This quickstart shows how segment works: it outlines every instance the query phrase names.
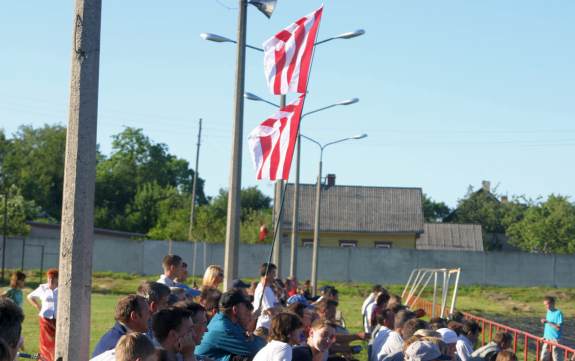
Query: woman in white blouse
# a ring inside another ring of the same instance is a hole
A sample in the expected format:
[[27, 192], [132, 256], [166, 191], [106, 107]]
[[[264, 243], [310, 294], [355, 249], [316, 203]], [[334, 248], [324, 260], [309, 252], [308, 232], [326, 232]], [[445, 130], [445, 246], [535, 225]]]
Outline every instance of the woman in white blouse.
[[58, 280], [58, 269], [49, 269], [46, 274], [48, 283], [42, 284], [27, 296], [28, 301], [39, 311], [40, 335], [40, 354], [43, 360], [49, 361], [53, 361], [54, 357], [55, 347], [56, 317], [57, 294]]
[[303, 324], [300, 318], [295, 314], [287, 312], [282, 312], [273, 317], [271, 323], [270, 338], [270, 342], [259, 351], [255, 356], [253, 361], [292, 361], [292, 345], [297, 345], [301, 342], [303, 335]]

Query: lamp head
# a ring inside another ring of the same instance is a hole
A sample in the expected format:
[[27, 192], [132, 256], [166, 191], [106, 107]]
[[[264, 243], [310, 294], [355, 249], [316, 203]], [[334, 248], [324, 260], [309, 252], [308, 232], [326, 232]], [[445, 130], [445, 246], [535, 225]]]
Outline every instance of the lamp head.
[[252, 93], [248, 92], [244, 92], [244, 98], [245, 98], [249, 100], [256, 101], [262, 101], [262, 98]]
[[250, 0], [249, 3], [253, 5], [268, 18], [270, 18], [275, 8], [277, 0]]
[[367, 137], [368, 135], [365, 133], [358, 135], [352, 137], [352, 139], [362, 139]]
[[200, 36], [203, 39], [208, 41], [217, 42], [231, 42], [233, 43], [234, 41], [230, 39], [216, 34], [208, 33], [201, 33]]
[[365, 30], [363, 29], [360, 29], [350, 32], [343, 33], [335, 37], [335, 38], [342, 39], [349, 39], [357, 37], [362, 35], [365, 34]]
[[337, 105], [349, 105], [354, 104], [360, 101], [359, 100], [358, 98], [352, 98], [350, 99], [344, 100], [337, 103]]

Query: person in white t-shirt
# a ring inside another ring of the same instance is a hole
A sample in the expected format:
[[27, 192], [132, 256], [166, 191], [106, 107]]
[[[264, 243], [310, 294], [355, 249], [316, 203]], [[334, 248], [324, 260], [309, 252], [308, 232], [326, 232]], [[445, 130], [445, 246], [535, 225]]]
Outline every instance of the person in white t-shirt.
[[176, 283], [175, 279], [182, 273], [182, 267], [183, 261], [181, 257], [177, 255], [167, 255], [162, 259], [163, 274], [158, 278], [157, 282], [165, 285], [169, 287], [176, 287]]
[[158, 361], [157, 351], [152, 341], [144, 333], [134, 332], [130, 332], [120, 338], [115, 348], [104, 352], [89, 360], [91, 361]]
[[370, 361], [378, 361], [377, 356], [381, 350], [393, 328], [394, 328], [394, 318], [395, 314], [391, 310], [387, 309], [383, 309], [376, 314], [375, 317], [377, 325], [372, 332], [370, 342], [371, 346], [371, 350], [369, 351], [370, 357]]
[[55, 346], [57, 305], [58, 269], [49, 269], [46, 274], [47, 280], [47, 284], [41, 284], [32, 292], [27, 297], [28, 300], [39, 312], [40, 331], [39, 336], [40, 341], [39, 344], [40, 354], [45, 361], [52, 361], [54, 358]]
[[270, 342], [259, 351], [255, 356], [253, 361], [292, 361], [292, 345], [297, 345], [302, 338], [303, 330], [303, 324], [298, 316], [292, 313], [282, 312], [273, 317], [271, 323], [270, 338]]
[[381, 285], [378, 284], [373, 286], [372, 291], [364, 301], [361, 308], [361, 313], [363, 317], [364, 330], [368, 333], [370, 332], [370, 318], [368, 317], [366, 312], [369, 305], [375, 302], [376, 296], [380, 293], [383, 288]]
[[254, 310], [254, 314], [259, 314], [256, 327], [257, 328], [263, 327], [269, 330], [271, 326], [271, 318], [268, 310], [272, 309], [278, 305], [278, 301], [271, 286], [276, 276], [277, 267], [271, 263], [263, 263], [260, 267], [260, 281], [255, 291], [253, 303]]

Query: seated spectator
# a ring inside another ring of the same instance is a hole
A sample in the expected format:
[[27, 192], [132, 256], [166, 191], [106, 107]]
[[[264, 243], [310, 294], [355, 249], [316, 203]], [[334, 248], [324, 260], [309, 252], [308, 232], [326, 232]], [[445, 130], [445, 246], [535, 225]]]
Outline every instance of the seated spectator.
[[207, 329], [207, 320], [205, 308], [201, 305], [192, 301], [187, 300], [187, 301], [178, 302], [173, 306], [176, 307], [185, 309], [190, 312], [194, 327], [194, 341], [196, 345], [199, 345]]
[[324, 319], [317, 319], [312, 323], [309, 336], [308, 336], [306, 345], [294, 347], [292, 351], [292, 359], [300, 361], [318, 361], [327, 359], [330, 348], [335, 341], [335, 329], [336, 325], [329, 321]]
[[219, 306], [220, 300], [222, 293], [218, 289], [209, 287], [204, 287], [201, 292], [199, 302], [206, 310], [206, 316], [209, 323], [213, 316], [215, 316], [219, 311]]
[[516, 354], [511, 351], [505, 350], [504, 351], [500, 351], [497, 355], [495, 361], [518, 361]]
[[185, 283], [188, 277], [188, 266], [186, 262], [182, 262], [182, 266], [180, 269], [180, 274], [174, 278], [175, 283], [175, 287], [179, 288], [184, 289], [186, 297], [192, 299], [200, 295], [201, 294], [200, 290], [195, 289], [190, 287]]
[[[377, 355], [378, 360], [382, 360], [386, 357], [390, 355], [398, 353], [403, 351], [403, 345], [402, 330], [406, 322], [415, 317], [414, 313], [410, 311], [406, 310], [401, 310], [395, 315], [394, 322], [394, 330], [390, 332], [386, 340], [381, 349]], [[406, 339], [410, 337], [406, 337]]]
[[475, 343], [477, 342], [478, 337], [481, 332], [481, 328], [477, 322], [468, 320], [464, 322], [456, 344], [456, 349], [458, 357], [462, 361], [468, 361], [470, 357], [473, 352]]
[[104, 352], [115, 348], [118, 341], [122, 336], [132, 331], [145, 333], [148, 329], [150, 317], [150, 313], [147, 302], [142, 296], [136, 295], [128, 295], [120, 299], [116, 305], [115, 316], [116, 321], [113, 327], [102, 336], [95, 347], [92, 357], [95, 357]]
[[465, 316], [462, 312], [458, 311], [456, 311], [449, 315], [449, 321], [453, 321], [458, 322], [462, 324], [466, 321]]
[[137, 294], [145, 298], [147, 302], [149, 310], [150, 316], [148, 324], [148, 331], [145, 333], [154, 341], [155, 341], [152, 329], [152, 317], [158, 312], [168, 307], [168, 302], [170, 295], [170, 288], [167, 286], [157, 282], [145, 281], [140, 284], [137, 291]]
[[363, 332], [361, 332], [350, 334], [348, 330], [336, 321], [336, 318], [338, 302], [331, 299], [324, 298], [323, 300], [315, 303], [315, 308], [318, 316], [331, 322], [335, 325], [336, 331], [336, 338], [334, 343], [330, 348], [330, 353], [345, 354], [347, 355], [352, 353], [352, 348], [349, 344], [350, 342], [358, 340], [365, 340], [368, 336]]
[[249, 294], [247, 290], [251, 287], [251, 285], [247, 283], [246, 283], [240, 279], [234, 279], [232, 282], [232, 288], [239, 289], [243, 291], [245, 296], [247, 296], [249, 299]]
[[24, 319], [24, 315], [21, 308], [9, 298], [0, 298], [0, 340], [5, 342], [4, 348], [2, 353], [7, 354], [7, 360], [15, 360], [17, 352], [21, 346], [22, 340], [22, 323]]
[[258, 352], [253, 359], [253, 361], [292, 361], [292, 345], [297, 345], [301, 342], [301, 338], [303, 334], [303, 324], [298, 316], [292, 313], [282, 312], [275, 316], [272, 320], [269, 341], [270, 342]]
[[253, 303], [254, 313], [260, 314], [259, 315], [256, 328], [263, 327], [270, 329], [271, 319], [265, 311], [278, 305], [278, 300], [273, 290], [272, 285], [275, 279], [277, 267], [273, 264], [263, 263], [260, 267], [259, 271], [260, 275], [260, 281], [255, 291]]
[[167, 309], [162, 310], [153, 316], [152, 327], [154, 336], [161, 346], [168, 354], [170, 358], [174, 360], [195, 361], [194, 353], [196, 346], [194, 339], [194, 327], [190, 312], [184, 309], [172, 307]]
[[369, 317], [369, 324], [368, 333], [370, 333], [377, 324], [376, 319], [376, 314], [380, 312], [385, 309], [390, 298], [389, 293], [384, 288], [376, 297], [376, 301], [369, 305], [366, 311], [366, 316]]
[[307, 299], [311, 301], [313, 301], [313, 297], [311, 291], [311, 282], [310, 280], [306, 280], [302, 286], [302, 287], [298, 289], [298, 293], [302, 295]]
[[247, 299], [240, 290], [232, 289], [222, 294], [220, 305], [220, 312], [215, 315], [208, 325], [208, 329], [203, 338], [201, 343], [196, 349], [196, 355], [203, 357], [208, 357], [215, 360], [229, 360], [235, 356], [252, 358], [265, 344], [265, 340], [257, 336], [248, 336], [246, 331], [250, 329], [250, 325], [252, 321], [251, 305]]
[[296, 278], [294, 277], [289, 277], [285, 279], [286, 290], [287, 296], [288, 298], [298, 294], [298, 283]]
[[121, 337], [114, 348], [106, 351], [89, 360], [92, 361], [157, 361], [156, 350], [153, 343], [147, 335], [137, 332], [129, 332]]
[[0, 339], [0, 361], [11, 361], [15, 360], [15, 354], [13, 354], [11, 349], [4, 340]]
[[394, 305], [402, 305], [401, 297], [397, 295], [393, 294], [391, 296], [390, 294], [390, 299], [388, 302], [388, 303], [387, 307], [391, 309]]
[[[306, 304], [299, 302], [293, 302], [288, 305], [287, 309], [291, 312], [299, 316], [303, 322], [304, 328], [304, 334], [306, 338], [309, 334], [310, 327], [314, 320], [316, 315], [312, 307], [306, 305]], [[294, 297], [304, 297], [302, 295], [291, 296]], [[301, 342], [301, 343], [305, 343], [305, 339]], [[308, 301], [304, 298], [304, 301], [307, 302]]]
[[508, 350], [512, 345], [513, 339], [510, 333], [502, 332], [497, 332], [494, 336], [491, 342], [490, 342], [474, 351], [471, 355], [471, 360], [482, 361], [494, 361], [500, 351]]
[[446, 360], [451, 360], [450, 357], [442, 354], [439, 346], [435, 343], [431, 341], [427, 340], [421, 341], [416, 341], [407, 347], [405, 351], [405, 361], [423, 361]]
[[150, 339], [144, 333], [128, 333], [120, 338], [115, 349], [115, 361], [153, 361], [157, 360], [156, 355], [156, 350]]
[[392, 311], [388, 309], [384, 309], [376, 313], [376, 320], [377, 324], [372, 331], [371, 338], [369, 342], [372, 347], [368, 346], [369, 360], [372, 361], [377, 361], [377, 356], [381, 350], [394, 326], [394, 315]]
[[169, 287], [175, 287], [176, 283], [175, 279], [182, 273], [182, 264], [183, 262], [181, 257], [177, 255], [166, 255], [162, 261], [163, 273], [157, 281], [157, 282], [165, 285]]
[[375, 300], [376, 296], [380, 293], [383, 288], [381, 285], [377, 284], [372, 287], [372, 291], [367, 297], [364, 301], [361, 308], [361, 312], [363, 320], [364, 328], [365, 332], [370, 332], [370, 322], [371, 318], [367, 316], [366, 311], [369, 305], [375, 302]]
[[443, 328], [447, 328], [447, 322], [445, 319], [438, 317], [434, 317], [436, 318], [431, 318], [429, 321], [430, 328], [434, 330], [442, 329]]
[[202, 282], [202, 288], [207, 287], [216, 288], [216, 290], [223, 281], [223, 276], [224, 276], [222, 267], [218, 265], [211, 265], [207, 267], [207, 268], [204, 274]]
[[447, 348], [447, 352], [446, 354], [452, 357], [454, 357], [456, 353], [456, 346], [458, 339], [456, 332], [448, 328], [440, 328], [436, 330], [441, 336], [442, 341], [446, 344]]

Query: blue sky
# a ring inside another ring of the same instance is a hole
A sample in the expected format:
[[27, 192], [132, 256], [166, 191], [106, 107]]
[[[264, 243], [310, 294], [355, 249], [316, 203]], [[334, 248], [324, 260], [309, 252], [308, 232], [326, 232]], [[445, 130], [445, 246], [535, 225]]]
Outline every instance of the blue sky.
[[[470, 184], [478, 188], [483, 180], [490, 180], [501, 194], [535, 196], [557, 193], [574, 196], [575, 114], [575, 46], [574, 1], [568, 1], [349, 1], [326, 1], [318, 40], [362, 27], [368, 33], [360, 38], [329, 42], [316, 49], [305, 112], [351, 97], [361, 98], [358, 104], [330, 109], [305, 119], [301, 132], [322, 142], [366, 132], [368, 139], [338, 144], [324, 151], [324, 173], [336, 173], [338, 184], [421, 187], [431, 197], [454, 206]], [[235, 38], [238, 1], [226, 0], [161, 1], [103, 1], [98, 141], [104, 154], [110, 151], [111, 135], [120, 132], [123, 126], [141, 127], [152, 140], [168, 144], [170, 152], [194, 162], [198, 118], [203, 118], [205, 128], [199, 172], [206, 181], [206, 193], [213, 195], [228, 183], [235, 65], [235, 46], [205, 42], [198, 35], [207, 31]], [[20, 124], [66, 123], [73, 12], [73, 1], [13, 1], [0, 4], [0, 126], [11, 135]], [[248, 17], [248, 43], [258, 46], [271, 35], [321, 5], [321, 1], [280, 0], [270, 21], [250, 6]], [[246, 89], [274, 101], [265, 87], [261, 53], [247, 50]], [[267, 104], [246, 101], [244, 135], [274, 112]], [[302, 144], [302, 182], [312, 183], [316, 174], [319, 152], [313, 144]], [[256, 182], [244, 136], [243, 186], [257, 185], [269, 195], [274, 187], [270, 182]]]

